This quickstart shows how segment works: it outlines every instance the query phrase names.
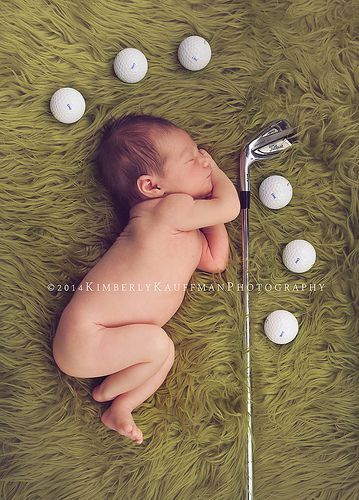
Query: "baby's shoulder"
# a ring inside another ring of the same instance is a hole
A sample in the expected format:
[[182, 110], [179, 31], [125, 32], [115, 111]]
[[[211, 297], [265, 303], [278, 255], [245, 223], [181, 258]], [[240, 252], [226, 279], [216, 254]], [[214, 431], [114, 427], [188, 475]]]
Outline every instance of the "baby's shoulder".
[[193, 196], [183, 193], [172, 193], [160, 199], [159, 203], [153, 207], [153, 213], [155, 217], [160, 219], [171, 220], [174, 213], [177, 213], [193, 202]]
[[156, 207], [157, 211], [161, 211], [170, 207], [180, 207], [186, 205], [193, 202], [193, 198], [191, 195], [184, 193], [172, 193], [160, 199], [160, 201]]
[[149, 200], [142, 201], [133, 206], [130, 210], [130, 217], [136, 217], [141, 216], [152, 213], [155, 207], [159, 202], [161, 200], [155, 199], [147, 199]]

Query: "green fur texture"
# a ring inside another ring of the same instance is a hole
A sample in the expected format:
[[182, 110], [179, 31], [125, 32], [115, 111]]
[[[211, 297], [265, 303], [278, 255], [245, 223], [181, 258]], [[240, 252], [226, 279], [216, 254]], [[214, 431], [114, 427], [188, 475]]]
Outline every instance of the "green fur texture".
[[[234, 183], [238, 183], [239, 151], [248, 138], [273, 119], [284, 118], [299, 129], [299, 144], [272, 160], [255, 164], [251, 171], [250, 248], [251, 314], [255, 500], [354, 500], [359, 494], [357, 478], [358, 442], [358, 160], [359, 156], [358, 71], [358, 9], [353, 0], [164, 1], [4, 0], [1, 4], [0, 30], [1, 174], [2, 229], [1, 278], [1, 499], [140, 500], [243, 499], [246, 491], [246, 397], [243, 342], [244, 326], [241, 290], [235, 289], [242, 282], [240, 217], [227, 225], [231, 247], [229, 267], [217, 276], [196, 270], [191, 281], [196, 287], [188, 292], [180, 309], [164, 327], [176, 345], [176, 361], [160, 389], [133, 412], [135, 420], [145, 435], [141, 446], [104, 427], [99, 417], [108, 405], [93, 401], [91, 391], [102, 379], [75, 379], [60, 372], [53, 361], [51, 345], [58, 320], [73, 291], [62, 289], [65, 284], [76, 286], [115, 240], [120, 226], [113, 202], [94, 178], [93, 158], [101, 125], [109, 118], [131, 111], [156, 114], [176, 122], [207, 148]], [[87, 107], [82, 120], [70, 125], [59, 124], [49, 112], [49, 100], [58, 87], [76, 87], [84, 96]], [[124, 47], [137, 47], [149, 58], [148, 75], [136, 85], [118, 81], [112, 70], [114, 56]], [[203, 71], [187, 72], [177, 61], [177, 46], [187, 36], [196, 34], [209, 40], [213, 58]], [[300, 331], [293, 342], [282, 346], [269, 342], [262, 327], [267, 314], [277, 309], [287, 309], [298, 318]], [[257, 197], [260, 181], [272, 174], [284, 175], [291, 183], [295, 194], [287, 207], [277, 211], [265, 208]], [[281, 256], [284, 246], [293, 239], [306, 239], [314, 245], [318, 259], [310, 271], [297, 275], [285, 269]], [[231, 290], [216, 285], [233, 283]], [[48, 282], [56, 285], [54, 292], [47, 289]]]

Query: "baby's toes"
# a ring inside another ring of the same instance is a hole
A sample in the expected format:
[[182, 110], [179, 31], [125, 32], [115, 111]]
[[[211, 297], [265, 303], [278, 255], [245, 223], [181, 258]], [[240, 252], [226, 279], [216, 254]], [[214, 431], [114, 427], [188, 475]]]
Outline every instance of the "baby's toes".
[[132, 424], [129, 423], [119, 426], [119, 432], [124, 435], [130, 437], [132, 436], [134, 426]]
[[133, 433], [133, 439], [140, 444], [143, 440], [143, 436], [141, 430], [137, 428]]
[[133, 426], [131, 433], [131, 438], [135, 439], [137, 438], [139, 433], [139, 429], [135, 426]]

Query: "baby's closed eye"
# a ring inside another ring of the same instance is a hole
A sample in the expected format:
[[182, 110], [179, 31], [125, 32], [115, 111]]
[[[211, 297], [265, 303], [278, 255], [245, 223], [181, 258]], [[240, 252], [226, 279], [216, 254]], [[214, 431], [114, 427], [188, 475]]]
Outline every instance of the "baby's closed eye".
[[199, 151], [199, 147], [195, 147], [197, 148], [193, 151], [192, 155], [189, 155], [188, 160], [185, 162], [188, 163], [193, 162], [196, 158], [198, 152], [200, 152], [200, 154], [203, 154]]

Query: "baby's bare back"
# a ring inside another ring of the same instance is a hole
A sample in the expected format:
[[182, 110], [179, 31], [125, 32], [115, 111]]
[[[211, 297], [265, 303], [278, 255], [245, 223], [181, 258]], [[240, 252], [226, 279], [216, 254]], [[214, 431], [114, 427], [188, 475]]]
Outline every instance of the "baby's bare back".
[[186, 290], [185, 286], [189, 281], [200, 260], [202, 248], [202, 242], [199, 230], [179, 231], [153, 216], [153, 207], [159, 200], [151, 200], [139, 204], [132, 210], [129, 223], [110, 248], [84, 278], [75, 293], [68, 307], [75, 308], [91, 322], [108, 327], [136, 323], [150, 323], [162, 326], [172, 317], [181, 305]]

